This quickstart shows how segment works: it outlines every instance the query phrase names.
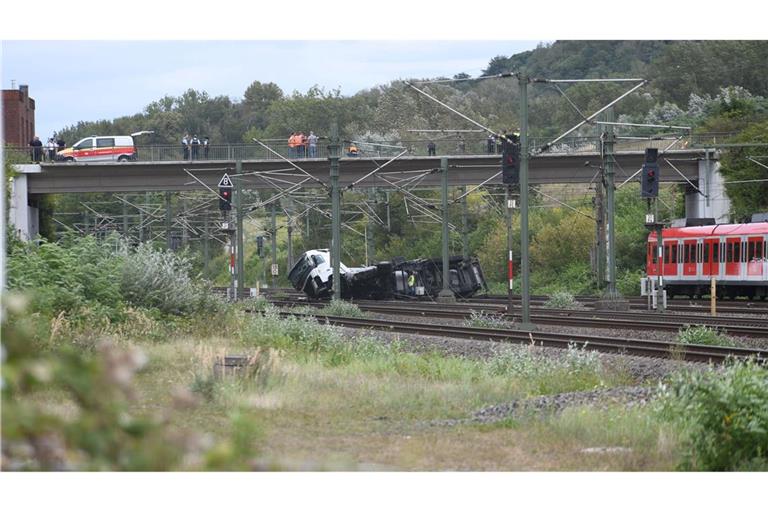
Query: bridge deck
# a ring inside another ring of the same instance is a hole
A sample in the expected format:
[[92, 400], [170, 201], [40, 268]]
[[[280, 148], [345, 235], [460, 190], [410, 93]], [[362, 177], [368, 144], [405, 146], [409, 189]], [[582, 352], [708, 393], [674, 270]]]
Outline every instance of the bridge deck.
[[[219, 160], [215, 161], [138, 162], [118, 163], [63, 163], [22, 166], [21, 171], [27, 173], [29, 193], [125, 192], [199, 190], [205, 188], [190, 173], [209, 187], [215, 187], [224, 173], [234, 174], [235, 161]], [[243, 161], [244, 187], [251, 189], [282, 188], [301, 183], [304, 188], [330, 184], [328, 159], [295, 159], [295, 164], [308, 173], [312, 178], [291, 166], [288, 162], [273, 159]], [[554, 183], [588, 183], [594, 180], [601, 157], [596, 153], [549, 154], [534, 156], [530, 161], [529, 181], [532, 185]], [[440, 174], [436, 171], [440, 166], [440, 157], [410, 156], [397, 159], [372, 176], [359, 183], [359, 187], [397, 188], [418, 181], [420, 186], [440, 186]], [[485, 182], [500, 172], [500, 155], [448, 155], [450, 186], [475, 185]], [[659, 159], [661, 182], [686, 182], [682, 175], [695, 183], [698, 178], [698, 161], [704, 157], [704, 150], [688, 149], [667, 152]], [[387, 162], [385, 158], [346, 157], [340, 159], [340, 185], [346, 186], [362, 178]], [[644, 158], [643, 151], [620, 152], [615, 155], [616, 181], [623, 181], [640, 169]], [[488, 183], [502, 184], [500, 175]]]

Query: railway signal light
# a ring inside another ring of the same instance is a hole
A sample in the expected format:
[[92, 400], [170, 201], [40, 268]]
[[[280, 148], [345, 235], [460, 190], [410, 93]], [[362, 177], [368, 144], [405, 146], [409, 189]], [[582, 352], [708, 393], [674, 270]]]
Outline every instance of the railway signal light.
[[257, 249], [257, 254], [259, 257], [263, 256], [264, 238], [264, 237], [260, 235], [256, 237]]
[[658, 197], [659, 183], [660, 176], [659, 173], [659, 167], [657, 161], [658, 153], [658, 149], [652, 148], [648, 148], [645, 152], [645, 161], [642, 168], [642, 188], [641, 197], [646, 198], [654, 198]]
[[502, 140], [502, 182], [505, 184], [519, 184], [520, 160], [520, 146], [515, 136], [511, 135], [507, 137], [511, 140]]
[[220, 210], [227, 211], [232, 209], [231, 201], [232, 197], [232, 187], [219, 187], [219, 194], [220, 198], [219, 205]]

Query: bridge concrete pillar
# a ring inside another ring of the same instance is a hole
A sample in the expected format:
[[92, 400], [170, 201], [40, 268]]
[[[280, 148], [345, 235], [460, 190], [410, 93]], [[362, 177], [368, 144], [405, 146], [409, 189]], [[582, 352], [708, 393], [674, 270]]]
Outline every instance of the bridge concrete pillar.
[[715, 159], [714, 151], [707, 151], [706, 157], [698, 161], [698, 188], [701, 192], [700, 194], [693, 186], [686, 186], [685, 199], [685, 210], [686, 218], [714, 218], [716, 223], [726, 223], [730, 221], [730, 201], [726, 193], [724, 176], [719, 172], [720, 168], [719, 161]]
[[27, 174], [41, 172], [40, 165], [34, 164], [26, 165], [14, 165], [15, 169], [18, 173], [13, 179], [11, 185], [8, 225], [16, 234], [22, 240], [28, 241], [35, 239], [39, 233], [39, 213], [38, 208], [30, 204], [30, 199], [28, 191], [28, 183]]

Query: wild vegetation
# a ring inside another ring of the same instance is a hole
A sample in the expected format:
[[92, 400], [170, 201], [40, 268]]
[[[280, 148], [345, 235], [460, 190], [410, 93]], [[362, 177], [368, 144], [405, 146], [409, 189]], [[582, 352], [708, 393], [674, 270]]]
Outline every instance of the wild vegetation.
[[[620, 366], [605, 366], [594, 353], [572, 347], [557, 358], [545, 357], [535, 346], [506, 349], [487, 359], [470, 359], [427, 350], [415, 351], [406, 338], [385, 340], [371, 334], [356, 335], [306, 319], [280, 317], [274, 307], [262, 304], [258, 313], [216, 302], [204, 302], [194, 293], [203, 286], [183, 258], [149, 248], [127, 249], [118, 237], [100, 241], [87, 236], [52, 244], [14, 243], [10, 249], [9, 280], [14, 294], [3, 298], [3, 470], [236, 470], [409, 468], [414, 469], [611, 469], [615, 470], [716, 469], [756, 469], [765, 468], [765, 369], [740, 364], [723, 372], [680, 374], [669, 382], [660, 408], [571, 408], [558, 415], [504, 419], [487, 425], [463, 422], [483, 407], [561, 393], [601, 390], [635, 383]], [[183, 307], [152, 292], [153, 286], [177, 288], [187, 300]], [[145, 295], [136, 295], [125, 283], [124, 275], [147, 278]], [[225, 371], [220, 366], [224, 355], [238, 355], [248, 363], [241, 369]], [[620, 446], [616, 454], [585, 457], [580, 451], [596, 446]], [[703, 399], [694, 390], [709, 393]]]

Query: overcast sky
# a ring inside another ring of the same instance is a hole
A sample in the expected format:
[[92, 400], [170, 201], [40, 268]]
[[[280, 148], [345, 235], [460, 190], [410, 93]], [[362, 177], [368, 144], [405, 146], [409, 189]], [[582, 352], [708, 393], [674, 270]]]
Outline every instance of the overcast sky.
[[339, 88], [344, 96], [400, 78], [427, 78], [467, 73], [477, 77], [494, 56], [507, 56], [535, 48], [540, 41], [316, 41], [2, 41], [2, 89], [9, 89], [13, 79], [17, 86], [27, 84], [36, 104], [36, 130], [41, 139], [46, 139], [55, 131], [78, 122], [114, 118], [141, 112], [146, 105], [166, 95], [178, 96], [190, 88], [207, 92], [210, 96], [224, 95], [239, 101], [247, 86], [255, 80], [275, 83], [287, 94], [297, 91], [304, 93], [315, 84], [328, 90]]

